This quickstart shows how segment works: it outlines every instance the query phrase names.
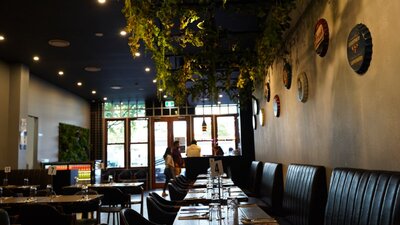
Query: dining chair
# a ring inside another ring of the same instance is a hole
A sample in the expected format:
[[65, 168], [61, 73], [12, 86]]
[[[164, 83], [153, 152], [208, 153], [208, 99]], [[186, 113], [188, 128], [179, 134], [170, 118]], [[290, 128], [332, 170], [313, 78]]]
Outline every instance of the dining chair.
[[150, 221], [154, 223], [172, 225], [174, 221], [177, 214], [177, 212], [169, 212], [164, 209], [158, 205], [154, 199], [150, 196], [149, 195], [146, 199], [148, 213], [148, 217]]
[[120, 189], [113, 187], [100, 187], [96, 188], [97, 193], [103, 195], [99, 209], [100, 213], [104, 212], [108, 214], [107, 217], [107, 224], [109, 224], [110, 214], [114, 215], [113, 216], [113, 225], [115, 225], [116, 220], [118, 225], [119, 223], [119, 217], [118, 215], [120, 211], [124, 208], [128, 208], [129, 207], [130, 197], [128, 194], [123, 193]]
[[132, 186], [134, 187], [127, 188], [126, 193], [127, 194], [131, 195], [130, 196], [129, 206], [136, 204], [139, 204], [140, 206], [140, 214], [144, 215], [143, 214], [144, 196], [144, 190], [142, 186]]
[[25, 204], [20, 206], [20, 213], [19, 220], [18, 224], [25, 225], [75, 225], [76, 216], [73, 214], [65, 214], [60, 212], [53, 206], [46, 204]]
[[10, 225], [10, 221], [7, 211], [3, 209], [0, 209], [0, 225]]
[[178, 187], [174, 184], [173, 183], [169, 183], [168, 186], [169, 193], [170, 195], [170, 199], [174, 201], [176, 201], [183, 200], [187, 193], [187, 191]]
[[157, 192], [150, 192], [149, 195], [150, 196], [154, 198], [157, 201], [165, 205], [175, 206], [176, 207], [185, 206], [189, 205], [189, 204], [183, 201], [176, 201], [168, 200], [159, 195]]
[[120, 219], [122, 224], [125, 225], [159, 225], [148, 220], [139, 213], [136, 211], [130, 208], [124, 208], [126, 209], [122, 209], [120, 213]]
[[[79, 202], [79, 204], [74, 203], [70, 205], [62, 207], [64, 208], [64, 212], [69, 213], [81, 213], [82, 215], [80, 219], [77, 219], [76, 223], [79, 225], [96, 225], [97, 223], [98, 217], [100, 216], [99, 209], [100, 202], [96, 201], [91, 201], [93, 202]], [[98, 195], [98, 192], [94, 190], [90, 189], [86, 190], [81, 190], [75, 193], [75, 195], [81, 195], [83, 196], [87, 194], [88, 195]]]

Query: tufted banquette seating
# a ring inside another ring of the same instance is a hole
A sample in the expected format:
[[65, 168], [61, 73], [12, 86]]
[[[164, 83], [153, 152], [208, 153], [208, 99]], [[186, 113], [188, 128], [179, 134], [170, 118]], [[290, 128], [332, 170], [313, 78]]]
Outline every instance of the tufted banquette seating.
[[250, 167], [248, 179], [247, 186], [248, 187], [242, 188], [246, 195], [256, 197], [258, 194], [260, 186], [260, 182], [262, 174], [263, 167], [263, 163], [260, 161], [252, 161]]
[[265, 162], [263, 167], [262, 174], [259, 191], [257, 197], [249, 197], [249, 204], [255, 203], [271, 216], [277, 216], [281, 212], [283, 189], [283, 181], [282, 164], [278, 163]]
[[396, 172], [379, 171], [375, 171], [346, 168], [336, 168], [332, 173], [328, 198], [325, 215], [325, 225], [400, 225], [400, 173]]
[[323, 224], [327, 193], [325, 168], [321, 166], [302, 165], [296, 164], [290, 164], [287, 171], [285, 186], [283, 197], [282, 210], [284, 216], [278, 218], [280, 225], [319, 225]]

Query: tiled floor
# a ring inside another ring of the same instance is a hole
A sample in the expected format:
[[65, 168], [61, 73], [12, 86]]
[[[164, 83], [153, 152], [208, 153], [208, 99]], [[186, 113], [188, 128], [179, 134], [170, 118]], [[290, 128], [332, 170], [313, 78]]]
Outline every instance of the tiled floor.
[[[146, 218], [148, 218], [147, 211], [147, 207], [145, 198], [147, 197], [149, 192], [156, 192], [161, 195], [162, 193], [162, 189], [156, 189], [154, 190], [146, 191], [144, 197], [143, 214]], [[101, 223], [103, 224], [107, 224], [107, 215], [106, 213], [102, 213], [101, 216]], [[136, 210], [136, 211], [140, 212], [140, 205], [136, 204], [137, 205], [132, 205], [132, 209]], [[109, 225], [113, 225], [112, 219], [114, 218], [111, 215], [110, 218]], [[168, 196], [165, 198], [169, 200], [169, 196]], [[114, 223], [117, 224], [117, 222]]]

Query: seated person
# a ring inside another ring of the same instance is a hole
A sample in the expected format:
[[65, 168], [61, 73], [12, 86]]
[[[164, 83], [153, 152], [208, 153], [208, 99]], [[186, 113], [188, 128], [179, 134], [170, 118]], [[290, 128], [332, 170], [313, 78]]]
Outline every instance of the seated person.
[[213, 156], [223, 156], [224, 154], [224, 152], [221, 147], [217, 144], [215, 144], [213, 148]]
[[197, 145], [197, 141], [196, 140], [192, 140], [191, 145], [187, 147], [187, 151], [186, 153], [187, 157], [200, 157], [201, 155], [201, 148]]

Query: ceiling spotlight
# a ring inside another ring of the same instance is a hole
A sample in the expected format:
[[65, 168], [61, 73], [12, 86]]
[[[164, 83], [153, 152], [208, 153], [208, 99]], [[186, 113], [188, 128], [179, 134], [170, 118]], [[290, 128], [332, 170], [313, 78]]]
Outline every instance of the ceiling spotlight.
[[153, 79], [153, 83], [156, 83], [158, 81], [155, 79]]
[[96, 32], [95, 35], [97, 37], [103, 37], [104, 35], [104, 34], [100, 32]]
[[122, 86], [116, 85], [109, 87], [114, 90], [118, 90], [122, 89]]
[[50, 46], [57, 47], [66, 47], [70, 46], [70, 42], [66, 41], [67, 40], [55, 39], [51, 39], [53, 40], [49, 40], [48, 43]]
[[91, 93], [93, 94], [96, 94], [96, 91], [94, 90], [93, 89]]
[[4, 41], [5, 39], [6, 38], [2, 35], [0, 35], [0, 41]]
[[133, 54], [137, 57], [141, 56], [141, 53], [140, 52], [136, 52]]
[[107, 101], [107, 97], [104, 97], [103, 100], [106, 101]]
[[106, 3], [106, 0], [98, 0], [98, 3], [102, 4]]
[[165, 95], [164, 94], [163, 98], [167, 98], [169, 96]]
[[219, 98], [222, 98], [224, 96], [221, 94], [219, 94]]
[[128, 33], [124, 30], [120, 31], [120, 33], [121, 36], [126, 36], [127, 34]]
[[77, 82], [77, 86], [82, 86], [82, 82]]
[[220, 105], [221, 103], [221, 101], [218, 101], [217, 104]]
[[40, 60], [39, 56], [34, 56], [33, 59], [35, 61], [39, 61]]
[[58, 74], [59, 75], [61, 76], [65, 74], [64, 73], [63, 71], [59, 71]]
[[157, 90], [161, 91], [159, 92], [162, 92], [164, 90], [161, 88]]
[[148, 67], [146, 67], [145, 70], [146, 72], [150, 72], [150, 68]]
[[88, 72], [100, 72], [101, 70], [101, 68], [99, 67], [87, 66], [89, 67], [85, 67], [84, 70]]

